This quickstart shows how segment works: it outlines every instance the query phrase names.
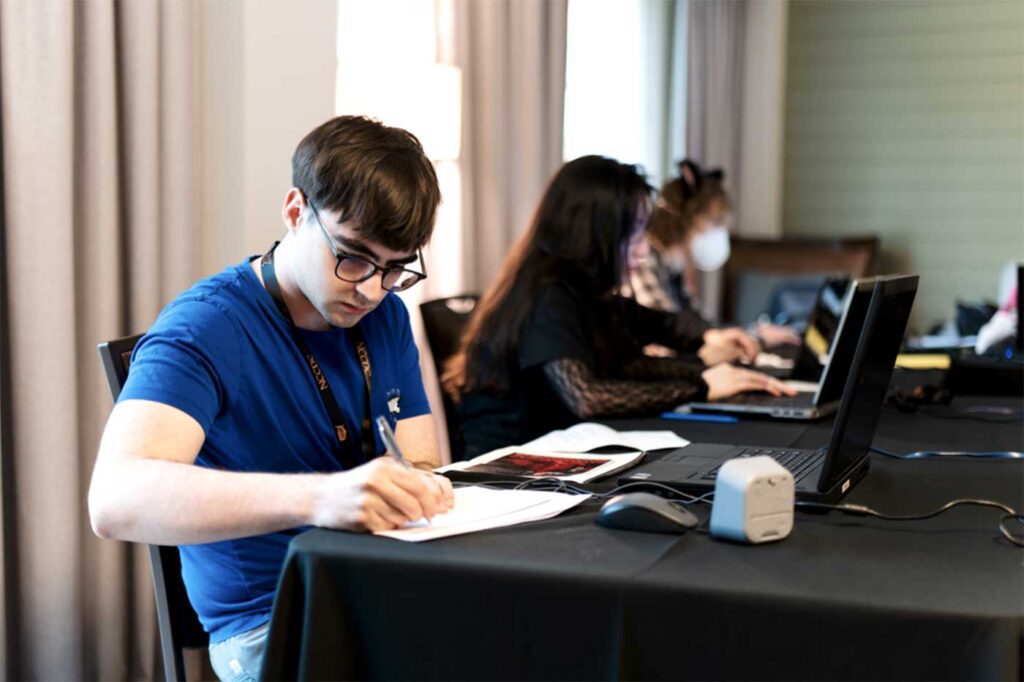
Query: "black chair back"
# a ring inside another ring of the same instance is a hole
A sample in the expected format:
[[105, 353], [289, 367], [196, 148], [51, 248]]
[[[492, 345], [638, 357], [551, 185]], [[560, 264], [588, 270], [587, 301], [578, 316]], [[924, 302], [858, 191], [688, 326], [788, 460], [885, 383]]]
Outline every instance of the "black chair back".
[[[445, 362], [456, 353], [461, 335], [480, 297], [474, 293], [466, 295], [437, 299], [419, 304], [425, 331], [433, 360], [439, 377], [443, 371]], [[463, 441], [457, 408], [448, 395], [442, 392], [452, 462], [463, 459], [464, 453]]]
[[[166, 681], [185, 681], [184, 649], [205, 649], [209, 642], [208, 634], [204, 631], [188, 599], [182, 578], [180, 556], [177, 546], [148, 545], [154, 584], [158, 624]], [[99, 344], [98, 350], [112, 396], [115, 402], [127, 378], [132, 351], [141, 336], [133, 336]]]

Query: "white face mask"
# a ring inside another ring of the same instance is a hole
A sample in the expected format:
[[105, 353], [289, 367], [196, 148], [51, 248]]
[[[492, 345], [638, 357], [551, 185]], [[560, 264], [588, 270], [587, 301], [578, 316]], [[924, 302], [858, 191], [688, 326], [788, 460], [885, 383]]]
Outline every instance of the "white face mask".
[[717, 270], [722, 267], [729, 258], [730, 252], [729, 230], [723, 225], [714, 225], [694, 236], [690, 244], [690, 254], [694, 265], [701, 271], [709, 272]]

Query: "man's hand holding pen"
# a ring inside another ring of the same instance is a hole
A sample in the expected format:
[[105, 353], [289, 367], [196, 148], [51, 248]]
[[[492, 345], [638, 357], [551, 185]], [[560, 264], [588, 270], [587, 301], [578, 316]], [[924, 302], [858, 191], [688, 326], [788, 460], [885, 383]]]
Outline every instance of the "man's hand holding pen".
[[315, 487], [314, 506], [304, 523], [326, 528], [356, 531], [374, 531], [392, 529], [424, 518], [428, 520], [451, 509], [454, 503], [451, 485], [446, 477], [400, 465], [392, 457], [383, 456], [348, 471], [309, 477]]
[[435, 516], [449, 511], [455, 504], [451, 483], [446, 477], [413, 467], [403, 456], [387, 422], [382, 419], [376, 424], [389, 453], [348, 471], [310, 477], [316, 487], [314, 508], [305, 522], [316, 526], [335, 529], [371, 532], [396, 528], [423, 519], [430, 520]]

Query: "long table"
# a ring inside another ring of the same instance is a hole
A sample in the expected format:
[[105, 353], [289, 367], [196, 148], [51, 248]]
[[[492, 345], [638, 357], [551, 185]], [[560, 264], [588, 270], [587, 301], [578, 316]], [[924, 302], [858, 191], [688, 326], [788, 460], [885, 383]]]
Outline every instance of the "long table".
[[[294, 539], [279, 586], [263, 673], [270, 679], [1022, 679], [1024, 629], [1024, 552], [1000, 537], [997, 510], [966, 506], [925, 521], [893, 522], [847, 515], [798, 513], [792, 536], [779, 543], [755, 546], [727, 543], [695, 532], [674, 536], [604, 529], [595, 524], [599, 503], [591, 502], [549, 521], [416, 544], [362, 535], [314, 529]], [[869, 474], [844, 500], [895, 514], [925, 512], [955, 498], [978, 497], [998, 500], [1020, 510], [1024, 505], [1024, 464], [1019, 460], [894, 460], [873, 455]], [[962, 416], [971, 405], [1002, 407], [1018, 413], [1003, 424], [884, 410], [875, 446], [901, 452], [923, 449], [1020, 450], [1024, 436], [1019, 418], [1022, 400], [976, 398], [955, 400], [951, 414]], [[673, 429], [689, 440], [772, 446], [816, 447], [825, 443], [831, 425], [749, 421], [728, 425], [649, 420], [611, 422], [618, 428]], [[985, 411], [981, 418], [1002, 419]]]

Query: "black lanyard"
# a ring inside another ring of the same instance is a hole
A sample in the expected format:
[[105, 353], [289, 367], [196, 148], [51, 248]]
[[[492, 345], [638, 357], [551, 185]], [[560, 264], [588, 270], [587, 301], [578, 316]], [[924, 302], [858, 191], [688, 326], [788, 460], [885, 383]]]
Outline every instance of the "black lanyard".
[[344, 468], [349, 469], [371, 460], [376, 456], [376, 447], [371, 426], [371, 403], [372, 369], [367, 346], [359, 324], [346, 330], [346, 334], [353, 343], [355, 352], [364, 376], [365, 392], [364, 407], [359, 450], [350, 438], [341, 410], [330, 388], [326, 377], [302, 336], [296, 328], [282, 296], [276, 276], [273, 257], [278, 241], [262, 256], [260, 266], [265, 288], [288, 323], [289, 330], [294, 341], [305, 358], [322, 401], [334, 428], [340, 452], [338, 459]]

